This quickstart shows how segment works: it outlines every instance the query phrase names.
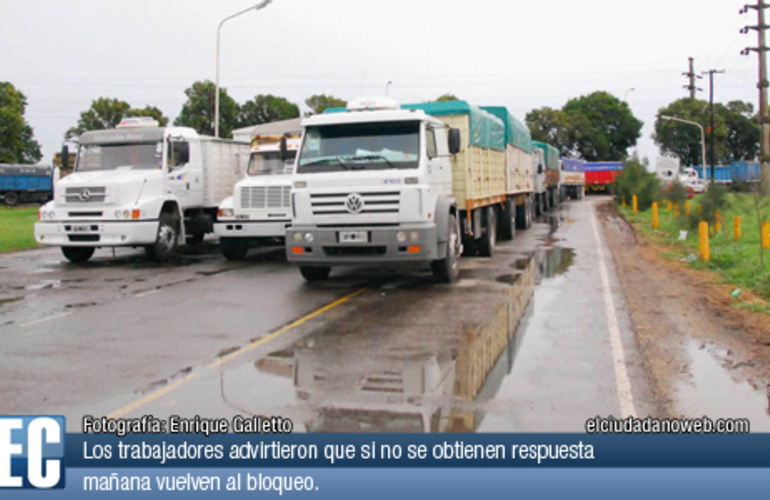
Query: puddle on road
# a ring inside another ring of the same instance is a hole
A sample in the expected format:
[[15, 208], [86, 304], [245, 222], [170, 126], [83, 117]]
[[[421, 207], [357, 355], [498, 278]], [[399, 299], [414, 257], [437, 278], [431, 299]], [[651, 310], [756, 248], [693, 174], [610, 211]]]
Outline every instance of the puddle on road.
[[748, 383], [734, 380], [730, 372], [707, 348], [700, 349], [701, 343], [693, 340], [687, 344], [687, 353], [690, 359], [690, 370], [692, 377], [677, 384], [678, 404], [677, 411], [693, 419], [705, 415], [714, 420], [721, 418], [749, 418], [752, 432], [770, 432], [770, 401], [767, 388], [755, 389]]
[[46, 289], [59, 289], [62, 285], [62, 280], [57, 279], [53, 280], [44, 280], [38, 283], [26, 286], [26, 290], [35, 291]]
[[[369, 321], [354, 312], [308, 335], [289, 348], [271, 354], [252, 363], [239, 365], [221, 373], [221, 400], [231, 409], [250, 414], [291, 413], [297, 432], [476, 432], [482, 424], [506, 377], [510, 376], [534, 309], [536, 283], [566, 272], [574, 258], [574, 250], [558, 248], [535, 251], [527, 258], [516, 261], [513, 272], [494, 279], [462, 280], [476, 282], [471, 289], [460, 287], [443, 292], [432, 289], [428, 293], [443, 293], [456, 295], [443, 301], [429, 296], [425, 311], [415, 304], [426, 292], [420, 287], [406, 287], [400, 290], [399, 299], [417, 308], [405, 308], [400, 315], [378, 315], [375, 307], [385, 307], [374, 302], [368, 310], [371, 316], [382, 319]], [[462, 319], [452, 328], [436, 327], [435, 317], [453, 315]], [[474, 294], [461, 307], [462, 294]]]

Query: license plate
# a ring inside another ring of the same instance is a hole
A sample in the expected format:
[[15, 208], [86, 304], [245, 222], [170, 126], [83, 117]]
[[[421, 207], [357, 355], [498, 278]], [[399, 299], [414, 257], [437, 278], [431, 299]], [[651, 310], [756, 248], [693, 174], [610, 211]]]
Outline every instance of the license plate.
[[91, 225], [72, 225], [71, 228], [71, 232], [75, 233], [79, 233], [90, 232], [92, 231]]
[[368, 243], [368, 231], [339, 231], [339, 243]]

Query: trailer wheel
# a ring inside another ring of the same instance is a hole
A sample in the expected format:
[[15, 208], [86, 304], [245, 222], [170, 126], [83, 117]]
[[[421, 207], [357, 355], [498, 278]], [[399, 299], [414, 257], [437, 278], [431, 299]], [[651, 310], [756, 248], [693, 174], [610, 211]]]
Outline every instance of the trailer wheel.
[[5, 203], [10, 206], [14, 206], [18, 203], [19, 199], [19, 194], [16, 192], [10, 191], [5, 194]]
[[524, 230], [529, 229], [531, 225], [532, 219], [531, 215], [532, 211], [530, 207], [531, 201], [529, 197], [526, 197], [524, 204], [516, 206], [516, 228]]
[[300, 272], [304, 279], [309, 282], [318, 282], [326, 280], [329, 276], [331, 271], [331, 267], [300, 267]]
[[145, 247], [146, 253], [150, 260], [158, 262], [166, 262], [175, 252], [177, 247], [178, 237], [178, 229], [177, 218], [168, 213], [162, 213], [159, 220], [158, 232], [155, 244]]
[[95, 251], [95, 247], [76, 247], [62, 246], [61, 250], [63, 254], [70, 262], [77, 263], [84, 263], [88, 261], [93, 255]]
[[431, 267], [432, 273], [436, 280], [442, 283], [452, 283], [457, 281], [459, 277], [459, 256], [461, 252], [461, 239], [459, 233], [458, 223], [454, 214], [449, 214], [449, 232], [447, 242], [447, 254], [444, 259], [431, 262]]
[[227, 260], [236, 261], [244, 260], [248, 252], [248, 244], [243, 238], [220, 238], [220, 250]]
[[519, 219], [518, 206], [515, 206], [512, 200], [506, 200], [503, 204], [503, 209], [498, 224], [499, 239], [502, 241], [509, 241], [514, 239], [515, 232], [515, 228], [518, 228], [520, 223]]
[[495, 246], [497, 238], [497, 227], [495, 210], [493, 206], [488, 206], [485, 211], [484, 224], [484, 231], [482, 236], [478, 241], [479, 254], [483, 257], [493, 257], [495, 250]]

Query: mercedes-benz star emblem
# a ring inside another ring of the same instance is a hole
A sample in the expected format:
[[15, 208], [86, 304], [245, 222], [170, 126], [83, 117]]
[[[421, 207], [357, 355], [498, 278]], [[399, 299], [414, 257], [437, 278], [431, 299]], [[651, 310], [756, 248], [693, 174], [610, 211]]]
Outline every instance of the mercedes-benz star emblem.
[[364, 206], [364, 201], [361, 195], [356, 193], [352, 193], [346, 198], [345, 205], [347, 209], [351, 214], [355, 214], [359, 213], [363, 210]]
[[85, 202], [89, 200], [91, 196], [91, 194], [88, 188], [83, 188], [80, 192], [78, 196], [79, 200]]

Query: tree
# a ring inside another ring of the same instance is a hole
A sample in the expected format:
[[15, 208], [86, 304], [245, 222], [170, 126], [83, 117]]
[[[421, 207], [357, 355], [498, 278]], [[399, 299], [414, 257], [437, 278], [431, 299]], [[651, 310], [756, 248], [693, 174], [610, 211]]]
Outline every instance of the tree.
[[[194, 128], [199, 134], [213, 136], [215, 129], [214, 125], [216, 85], [210, 81], [197, 81], [189, 88], [184, 91], [187, 98], [180, 114], [174, 122], [175, 125]], [[232, 132], [238, 125], [239, 106], [235, 100], [229, 96], [226, 90], [220, 87], [219, 91], [220, 103], [220, 121], [219, 125], [220, 137], [228, 138], [232, 136]]]
[[245, 127], [252, 125], [267, 123], [300, 117], [299, 107], [282, 97], [274, 96], [270, 94], [265, 95], [259, 94], [253, 99], [244, 103], [241, 107], [239, 118], [240, 126]]
[[460, 100], [458, 97], [453, 94], [449, 93], [446, 93], [436, 99], [437, 102], [441, 102], [456, 101]]
[[0, 82], [0, 163], [37, 163], [42, 156], [39, 143], [35, 140], [33, 130], [24, 117], [27, 102], [26, 97], [9, 82]]
[[572, 142], [573, 129], [567, 114], [562, 111], [547, 107], [543, 107], [529, 112], [525, 118], [525, 122], [531, 131], [533, 140], [548, 143], [560, 150], [560, 154], [564, 156], [571, 156], [573, 141]]
[[754, 108], [752, 104], [744, 101], [732, 101], [724, 105], [719, 104], [715, 106], [716, 113], [722, 116], [726, 127], [726, 135], [725, 142], [727, 156], [722, 163], [728, 163], [734, 161], [752, 160], [758, 157], [759, 151], [759, 142], [760, 128], [758, 117], [754, 115]]
[[321, 94], [317, 94], [311, 96], [305, 100], [305, 104], [312, 110], [306, 115], [318, 114], [323, 113], [327, 108], [343, 107], [347, 106], [347, 101], [329, 95]]
[[568, 115], [571, 124], [572, 148], [580, 157], [588, 161], [597, 161], [627, 158], [627, 149], [636, 145], [636, 141], [640, 137], [643, 123], [634, 116], [626, 103], [604, 91], [597, 91], [588, 95], [573, 99], [567, 102], [563, 108], [564, 113]]
[[149, 117], [154, 118], [158, 122], [159, 126], [164, 127], [168, 124], [169, 120], [162, 112], [160, 109], [154, 106], [148, 105], [141, 109], [135, 108], [130, 109], [126, 114], [125, 117]]
[[[654, 127], [653, 139], [663, 153], [676, 155], [684, 165], [702, 165], [702, 150], [700, 130], [694, 126], [660, 118], [662, 116], [671, 116], [690, 121], [700, 124], [706, 132], [706, 147], [707, 155], [710, 148], [711, 134], [708, 133], [709, 121], [709, 102], [695, 99], [687, 98], [679, 99], [658, 110], [658, 115]], [[723, 118], [719, 113], [715, 113], [714, 131], [715, 143], [715, 153], [717, 158], [724, 157], [726, 152], [725, 145], [725, 140], [727, 136], [727, 128]]]
[[124, 101], [112, 98], [101, 97], [93, 101], [89, 109], [81, 113], [76, 126], [69, 129], [65, 134], [65, 139], [70, 139], [90, 130], [97, 130], [112, 129], [116, 127], [131, 108], [130, 104]]

